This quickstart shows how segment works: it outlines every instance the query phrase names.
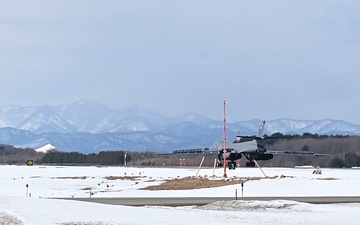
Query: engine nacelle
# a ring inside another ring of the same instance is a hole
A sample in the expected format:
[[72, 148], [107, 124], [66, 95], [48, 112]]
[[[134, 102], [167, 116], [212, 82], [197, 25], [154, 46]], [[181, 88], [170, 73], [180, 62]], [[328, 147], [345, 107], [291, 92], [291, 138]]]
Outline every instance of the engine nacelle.
[[229, 160], [234, 161], [241, 159], [242, 156], [241, 153], [231, 153], [229, 156]]
[[263, 160], [263, 161], [272, 159], [273, 158], [273, 154], [260, 154], [258, 155], [253, 155], [253, 158], [256, 160]]
[[[242, 155], [241, 153], [232, 153], [228, 152], [226, 158], [226, 159], [231, 161], [235, 161], [239, 159], [241, 159]], [[224, 151], [220, 151], [219, 155], [218, 153], [218, 158], [219, 160], [223, 160], [224, 159], [223, 155], [224, 156], [222, 152]]]

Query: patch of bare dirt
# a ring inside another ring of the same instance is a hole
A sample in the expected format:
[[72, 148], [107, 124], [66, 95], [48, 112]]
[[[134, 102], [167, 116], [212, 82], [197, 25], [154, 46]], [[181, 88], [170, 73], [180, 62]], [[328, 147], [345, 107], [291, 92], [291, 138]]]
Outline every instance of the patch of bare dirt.
[[142, 190], [189, 190], [194, 189], [211, 188], [224, 186], [228, 185], [232, 185], [244, 183], [250, 180], [270, 179], [274, 179], [278, 177], [276, 176], [274, 177], [246, 177], [231, 179], [211, 179], [200, 177], [188, 177], [169, 180], [167, 180], [163, 183], [158, 185], [149, 186], [141, 189]]
[[107, 176], [105, 177], [104, 178], [104, 179], [109, 180], [129, 180], [133, 181], [139, 178], [142, 178], [139, 176]]
[[91, 190], [93, 188], [89, 187], [85, 187], [87, 188], [83, 188], [80, 190]]
[[287, 178], [297, 178], [294, 176], [288, 176], [282, 175], [281, 174], [280, 179]]
[[338, 180], [338, 178], [328, 177], [330, 178], [316, 178], [316, 180]]
[[85, 179], [88, 177], [84, 176], [75, 176], [71, 177], [53, 177], [50, 179]]

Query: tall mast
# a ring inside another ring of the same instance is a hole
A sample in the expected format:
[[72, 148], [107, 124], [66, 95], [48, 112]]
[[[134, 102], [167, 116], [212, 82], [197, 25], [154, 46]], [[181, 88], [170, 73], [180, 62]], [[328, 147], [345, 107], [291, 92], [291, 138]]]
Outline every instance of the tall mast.
[[227, 165], [226, 154], [226, 148], [227, 150], [226, 145], [226, 100], [224, 100], [224, 121], [223, 119], [224, 125], [223, 124], [224, 130], [224, 148], [223, 152], [224, 164], [224, 173], [223, 177], [226, 178], [227, 178], [226, 169]]

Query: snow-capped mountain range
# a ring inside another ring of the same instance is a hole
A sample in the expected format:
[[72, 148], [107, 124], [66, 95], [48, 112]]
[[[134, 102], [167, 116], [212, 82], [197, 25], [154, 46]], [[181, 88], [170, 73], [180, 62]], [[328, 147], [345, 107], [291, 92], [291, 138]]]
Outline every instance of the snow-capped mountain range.
[[[222, 137], [222, 122], [211, 119], [192, 113], [170, 118], [155, 112], [135, 106], [120, 110], [113, 110], [99, 103], [89, 100], [83, 100], [72, 104], [57, 106], [39, 106], [31, 107], [9, 106], [0, 108], [0, 144], [6, 144], [23, 147], [37, 148], [47, 144], [51, 144], [61, 151], [76, 151], [86, 153], [108, 150], [170, 151], [181, 148], [209, 147], [215, 141]], [[338, 120], [308, 120], [279, 119], [266, 122], [265, 133], [269, 135], [278, 132], [285, 134], [302, 134], [306, 132], [331, 135], [360, 135], [360, 125]], [[248, 121], [241, 121], [227, 124], [229, 138], [239, 132], [243, 135], [256, 135], [261, 120], [255, 119]]]

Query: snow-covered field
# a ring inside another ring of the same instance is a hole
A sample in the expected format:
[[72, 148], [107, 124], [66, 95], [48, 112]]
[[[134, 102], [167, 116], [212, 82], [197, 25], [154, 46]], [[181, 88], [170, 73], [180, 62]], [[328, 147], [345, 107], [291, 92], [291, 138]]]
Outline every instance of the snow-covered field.
[[[0, 166], [0, 224], [30, 224], [39, 225], [62, 224], [103, 225], [107, 224], [122, 225], [153, 224], [161, 225], [170, 224], [202, 224], [206, 225], [223, 224], [328, 224], [360, 224], [360, 203], [344, 204], [311, 204], [280, 200], [274, 201], [239, 201], [217, 202], [205, 206], [169, 207], [133, 207], [82, 202], [65, 200], [50, 199], [46, 197], [89, 197], [91, 192], [92, 198], [101, 197], [212, 197], [233, 197], [236, 189], [241, 189], [240, 185], [232, 185], [216, 188], [173, 191], [157, 191], [139, 190], [139, 188], [159, 184], [165, 180], [198, 175], [204, 177], [212, 177], [214, 172], [215, 178], [210, 179], [222, 179], [223, 169], [219, 168], [214, 171], [212, 168], [202, 169], [198, 172], [198, 168], [148, 168], [102, 167], [13, 166]], [[247, 181], [244, 186], [244, 196], [360, 196], [360, 169], [322, 169], [322, 175], [313, 174], [313, 168], [263, 168], [266, 175], [276, 179], [264, 179]], [[228, 178], [243, 177], [265, 177], [258, 168], [238, 168], [227, 172]]]

